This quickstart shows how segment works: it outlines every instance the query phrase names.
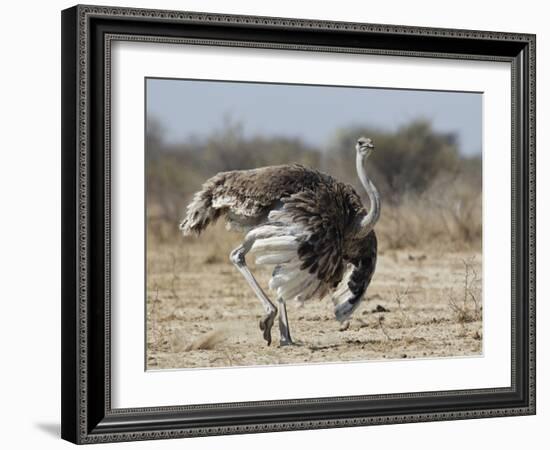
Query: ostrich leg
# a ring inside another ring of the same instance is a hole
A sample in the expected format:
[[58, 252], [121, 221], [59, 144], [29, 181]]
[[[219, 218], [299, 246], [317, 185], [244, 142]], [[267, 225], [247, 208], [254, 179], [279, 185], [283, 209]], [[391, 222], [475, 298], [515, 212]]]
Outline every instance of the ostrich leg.
[[255, 239], [251, 238], [245, 238], [245, 242], [231, 252], [230, 259], [249, 284], [263, 305], [266, 314], [260, 321], [259, 327], [263, 332], [263, 336], [266, 341], [268, 346], [271, 344], [271, 331], [277, 311], [276, 307], [270, 300], [264, 292], [250, 271], [246, 264], [245, 257], [248, 252], [251, 248]]
[[279, 308], [279, 319], [280, 341], [280, 346], [295, 345], [292, 339], [290, 334], [287, 314], [285, 300], [281, 297], [278, 298]]

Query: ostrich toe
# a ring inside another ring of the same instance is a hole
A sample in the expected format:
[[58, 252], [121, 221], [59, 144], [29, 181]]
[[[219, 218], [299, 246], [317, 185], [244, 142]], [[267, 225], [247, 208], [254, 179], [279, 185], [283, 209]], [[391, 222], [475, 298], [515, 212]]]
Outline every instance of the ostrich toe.
[[259, 324], [260, 330], [264, 331], [263, 332], [263, 336], [266, 341], [268, 346], [270, 345], [272, 340], [271, 335], [271, 331], [274, 323], [275, 315], [277, 314], [272, 313], [268, 313], [261, 319]]

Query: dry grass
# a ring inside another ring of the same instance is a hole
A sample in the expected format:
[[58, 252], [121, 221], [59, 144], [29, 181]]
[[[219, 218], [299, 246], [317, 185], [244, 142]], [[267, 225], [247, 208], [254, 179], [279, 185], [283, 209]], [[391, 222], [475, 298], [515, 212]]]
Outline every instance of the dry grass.
[[[416, 248], [425, 249], [435, 248], [455, 251], [480, 248], [482, 235], [482, 197], [479, 189], [464, 182], [442, 176], [434, 181], [429, 189], [422, 194], [412, 194], [401, 196], [396, 203], [383, 202], [380, 220], [376, 227], [380, 248], [384, 250], [400, 250]], [[171, 223], [167, 222], [161, 205], [148, 202], [148, 236], [151, 242], [163, 244], [177, 241], [180, 237], [176, 219]], [[228, 252], [227, 239], [214, 239], [203, 258], [202, 262], [209, 265], [223, 262]], [[230, 239], [236, 247], [238, 241]]]
[[454, 183], [447, 184], [442, 181], [434, 183], [430, 189], [421, 195], [410, 195], [402, 197], [396, 205], [383, 205], [383, 212], [379, 223], [376, 228], [383, 248], [398, 250], [415, 247], [425, 248], [435, 245], [455, 249], [473, 248], [480, 247], [482, 232], [482, 200], [480, 192], [465, 185]]
[[[149, 235], [147, 261], [147, 368], [211, 367], [403, 358], [425, 358], [472, 355], [480, 354], [482, 346], [482, 301], [480, 288], [481, 260], [480, 248], [468, 243], [458, 250], [458, 243], [428, 243], [402, 249], [381, 248], [375, 274], [364, 303], [347, 324], [340, 324], [334, 319], [331, 302], [306, 302], [302, 307], [292, 302], [287, 307], [293, 337], [304, 344], [298, 348], [278, 348], [278, 324], [273, 327], [273, 345], [266, 347], [257, 324], [263, 311], [256, 297], [229, 261], [228, 254], [243, 238], [238, 234], [228, 233], [220, 222], [197, 238], [176, 236], [168, 242]], [[250, 262], [250, 266], [262, 286], [266, 286], [271, 272]], [[464, 308], [465, 314], [461, 315], [455, 306]]]
[[210, 350], [214, 349], [217, 345], [223, 342], [226, 336], [226, 330], [221, 329], [217, 329], [206, 334], [200, 337], [193, 342], [184, 347], [184, 351], [201, 350]]

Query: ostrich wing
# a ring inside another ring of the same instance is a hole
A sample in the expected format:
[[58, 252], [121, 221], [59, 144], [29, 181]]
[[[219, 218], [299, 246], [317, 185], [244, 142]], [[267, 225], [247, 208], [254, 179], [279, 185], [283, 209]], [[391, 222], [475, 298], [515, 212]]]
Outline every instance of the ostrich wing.
[[283, 218], [288, 217], [292, 223], [301, 227], [304, 231], [299, 238], [300, 244], [297, 251], [299, 259], [301, 262], [300, 269], [314, 275], [329, 288], [336, 287], [341, 280], [345, 269], [344, 254], [346, 231], [349, 225], [352, 214], [341, 189], [335, 184], [329, 185], [321, 184], [314, 190], [305, 190], [283, 199], [283, 207], [279, 214], [274, 213], [272, 218]]
[[333, 181], [330, 176], [297, 164], [270, 166], [247, 170], [239, 170], [220, 173], [208, 181], [211, 190], [212, 204], [214, 208], [219, 209], [228, 208], [237, 214], [247, 216], [254, 216], [272, 208], [283, 198], [306, 189], [315, 189], [317, 185]]
[[348, 319], [362, 301], [373, 276], [375, 270], [377, 257], [377, 240], [374, 231], [371, 231], [360, 245], [361, 249], [361, 254], [360, 258], [349, 264], [344, 278], [336, 290], [332, 292], [331, 296], [335, 307], [335, 315], [338, 321], [342, 321]]
[[267, 255], [259, 258], [259, 264], [272, 262], [278, 265], [270, 284], [273, 289], [277, 289], [278, 295], [286, 299], [290, 299], [299, 296], [304, 300], [314, 296], [321, 297], [338, 286], [342, 279], [347, 265], [346, 256], [346, 241], [354, 220], [358, 213], [365, 213], [357, 197], [351, 186], [329, 180], [329, 182], [317, 184], [316, 189], [306, 189], [281, 199], [282, 207], [270, 213], [268, 221], [272, 230], [277, 228], [279, 239], [262, 242], [257, 242], [252, 249], [262, 251]]

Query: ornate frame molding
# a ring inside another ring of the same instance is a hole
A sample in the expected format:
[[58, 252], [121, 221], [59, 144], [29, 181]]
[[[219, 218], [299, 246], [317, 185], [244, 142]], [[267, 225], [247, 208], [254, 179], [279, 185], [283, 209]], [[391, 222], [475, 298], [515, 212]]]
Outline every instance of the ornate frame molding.
[[[71, 381], [63, 387], [62, 436], [74, 442], [89, 443], [336, 427], [535, 414], [535, 35], [523, 34], [294, 19], [91, 6], [77, 6], [63, 12], [63, 206], [63, 378]], [[513, 181], [512, 239], [513, 303], [517, 293], [527, 293], [514, 304], [512, 314], [514, 343], [512, 347], [512, 384], [511, 388], [299, 400], [116, 410], [111, 409], [110, 392], [110, 85], [111, 43], [116, 40], [231, 46], [312, 51], [364, 53], [403, 56], [506, 61], [512, 64], [512, 113]], [[469, 399], [481, 395], [516, 395], [503, 406], [491, 405], [452, 410], [436, 409], [409, 413], [371, 414], [338, 418], [299, 419], [252, 423], [221, 424], [206, 426], [189, 423], [170, 426], [161, 422], [172, 415], [200, 409], [206, 416], [210, 409], [248, 407], [283, 407], [294, 405], [324, 405], [332, 402], [388, 400], [397, 399], [414, 406], [414, 399], [452, 397]], [[228, 30], [236, 26], [254, 36], [254, 40], [208, 37], [178, 37], [111, 30], [106, 22], [116, 23], [120, 30], [130, 21], [137, 26], [158, 23], [170, 27], [196, 26], [207, 34], [213, 29]], [[255, 34], [263, 30], [271, 36], [296, 35], [313, 30], [327, 32], [322, 42], [275, 42], [262, 39]], [[330, 33], [344, 41], [349, 34], [376, 40], [377, 47], [330, 45]], [[103, 342], [103, 367], [96, 369], [105, 376], [102, 384], [90, 379], [90, 368], [99, 364], [89, 354]], [[91, 110], [98, 109], [93, 100], [98, 94], [98, 76], [103, 73], [101, 103], [104, 121], [98, 132]], [[386, 48], [384, 42], [391, 37], [396, 47], [397, 38], [402, 39], [404, 48]], [[99, 144], [104, 148], [99, 163], [92, 152]], [[102, 307], [102, 323], [89, 319]], [[98, 386], [102, 387], [101, 405], [90, 399], [98, 393]], [[445, 52], [440, 49], [443, 40], [456, 52]], [[92, 299], [101, 297], [104, 304], [92, 308]], [[482, 52], [481, 45], [496, 42], [497, 46], [486, 45], [493, 53]], [[100, 276], [103, 289], [98, 297], [96, 284]], [[418, 38], [426, 38], [428, 43], [420, 45]], [[100, 241], [96, 238], [98, 230], [102, 230]], [[104, 247], [97, 255], [97, 245]]]

